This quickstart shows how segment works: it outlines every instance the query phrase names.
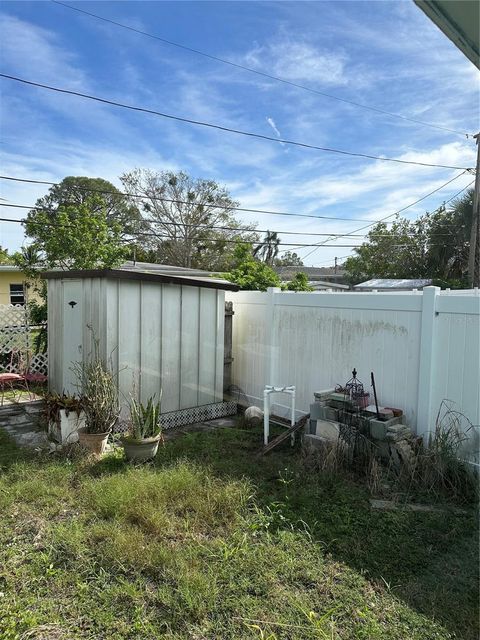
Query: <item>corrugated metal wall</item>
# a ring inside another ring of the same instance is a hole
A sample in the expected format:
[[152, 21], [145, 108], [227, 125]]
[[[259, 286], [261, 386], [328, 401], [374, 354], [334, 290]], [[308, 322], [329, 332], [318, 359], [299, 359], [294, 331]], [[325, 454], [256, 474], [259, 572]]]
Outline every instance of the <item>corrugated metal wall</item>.
[[118, 378], [122, 401], [126, 404], [133, 389], [144, 400], [163, 389], [162, 413], [223, 401], [224, 303], [225, 292], [213, 289], [131, 280], [110, 280], [103, 278], [77, 279], [49, 280], [48, 285], [50, 384], [57, 391], [75, 391], [75, 379], [71, 371], [71, 362], [88, 357], [94, 350], [93, 335], [97, 339], [101, 355], [111, 366]]

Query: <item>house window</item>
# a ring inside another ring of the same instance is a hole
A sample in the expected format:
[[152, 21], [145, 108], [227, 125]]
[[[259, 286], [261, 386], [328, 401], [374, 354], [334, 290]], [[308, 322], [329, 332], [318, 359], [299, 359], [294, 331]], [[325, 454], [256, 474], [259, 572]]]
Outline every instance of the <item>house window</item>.
[[25, 299], [24, 288], [23, 284], [10, 284], [10, 303], [13, 305], [21, 305], [25, 304]]

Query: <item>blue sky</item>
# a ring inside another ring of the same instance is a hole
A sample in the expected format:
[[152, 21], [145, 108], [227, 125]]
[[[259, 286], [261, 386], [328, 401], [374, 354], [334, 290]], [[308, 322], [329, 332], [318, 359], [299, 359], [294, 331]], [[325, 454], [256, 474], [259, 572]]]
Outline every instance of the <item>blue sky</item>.
[[[416, 200], [456, 175], [458, 171], [357, 159], [219, 132], [56, 94], [1, 79], [1, 174], [56, 181], [68, 175], [101, 176], [120, 186], [118, 176], [135, 168], [187, 170], [192, 176], [213, 179], [226, 186], [243, 207], [342, 217], [345, 222], [247, 214], [238, 217], [278, 231], [348, 233], [363, 225], [348, 219], [376, 220]], [[457, 166], [475, 166], [474, 140], [456, 134], [409, 123], [320, 96], [242, 71], [80, 14], [50, 2], [3, 2], [1, 7], [0, 70], [4, 73], [221, 125], [313, 144], [371, 154]], [[410, 0], [391, 2], [175, 2], [76, 2], [81, 8], [223, 58], [350, 100], [474, 134], [479, 122], [479, 72]], [[46, 188], [0, 181], [0, 196], [10, 203], [33, 204]], [[404, 214], [411, 219], [434, 208], [474, 179], [468, 174]], [[306, 264], [324, 266], [351, 252], [349, 248], [322, 247], [306, 258]], [[21, 225], [0, 223], [0, 245], [15, 251], [24, 241]], [[283, 242], [311, 243], [319, 239], [303, 235], [282, 237]], [[19, 218], [26, 212], [2, 206], [3, 216]], [[360, 239], [342, 239], [335, 244], [356, 244]], [[312, 251], [306, 248], [297, 250], [301, 257]]]

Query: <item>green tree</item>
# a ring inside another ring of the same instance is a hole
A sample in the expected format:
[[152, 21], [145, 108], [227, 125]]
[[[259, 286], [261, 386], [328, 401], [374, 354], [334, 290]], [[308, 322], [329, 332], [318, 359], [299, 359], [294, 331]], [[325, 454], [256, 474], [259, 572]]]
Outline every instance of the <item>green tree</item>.
[[461, 286], [467, 286], [468, 260], [471, 228], [473, 212], [473, 198], [474, 190], [470, 189], [461, 197], [453, 201], [449, 208], [442, 207], [435, 212], [422, 217], [419, 222], [425, 227], [427, 236], [427, 268], [432, 277], [443, 281], [447, 284], [457, 284]]
[[[36, 207], [54, 212], [60, 207], [70, 205], [76, 206], [87, 204], [92, 213], [100, 213], [105, 219], [108, 224], [120, 225], [122, 237], [127, 237], [138, 230], [141, 219], [138, 208], [133, 200], [129, 199], [110, 182], [101, 178], [94, 178], [79, 176], [67, 176], [59, 184], [51, 187], [46, 195], [36, 201]], [[35, 223], [35, 213], [32, 209], [29, 215], [29, 220]], [[39, 213], [43, 222], [43, 214]]]
[[3, 265], [7, 264], [11, 264], [12, 260], [11, 256], [8, 253], [8, 249], [3, 249], [0, 245], [0, 264]]
[[354, 284], [373, 278], [416, 278], [429, 277], [426, 256], [426, 234], [421, 224], [417, 223], [410, 223], [407, 219], [398, 218], [389, 229], [384, 222], [375, 225], [367, 236], [368, 240], [354, 250], [357, 255], [347, 258], [344, 265], [349, 280]]
[[254, 242], [258, 237], [251, 225], [245, 225], [236, 219], [232, 212], [239, 204], [232, 199], [228, 191], [213, 180], [195, 179], [182, 171], [176, 173], [169, 171], [157, 172], [149, 170], [137, 169], [120, 177], [127, 193], [142, 196], [136, 200], [141, 210], [144, 229], [149, 230], [139, 239], [145, 251], [153, 251], [158, 261], [178, 266], [201, 268], [213, 271], [227, 270], [231, 266], [236, 241]]
[[268, 287], [280, 287], [280, 281], [279, 276], [275, 273], [271, 267], [255, 258], [252, 251], [252, 245], [248, 243], [240, 243], [235, 246], [232, 269], [224, 275], [229, 280], [239, 285], [242, 290], [266, 291]]
[[275, 266], [304, 266], [302, 260], [298, 254], [290, 251], [285, 251], [281, 257], [276, 257], [274, 261]]
[[70, 204], [61, 202], [54, 208], [45, 208], [37, 203], [36, 208], [29, 213], [25, 226], [27, 235], [33, 239], [32, 250], [37, 252], [38, 259], [37, 267], [44, 268], [60, 267], [68, 269], [110, 268], [122, 262], [125, 252], [122, 240], [123, 230], [120, 222], [112, 217], [109, 220], [101, 194], [91, 194], [84, 197], [81, 203]]
[[433, 213], [427, 213], [414, 222], [399, 217], [389, 229], [385, 223], [379, 223], [369, 232], [367, 241], [355, 250], [356, 255], [348, 258], [344, 264], [350, 283], [355, 284], [371, 278], [432, 278], [438, 285], [461, 288], [467, 285], [468, 262], [470, 231], [473, 213], [473, 189], [469, 189], [462, 197], [455, 199], [449, 208], [442, 206]]
[[287, 282], [283, 287], [284, 291], [308, 292], [314, 291], [313, 287], [309, 286], [307, 275], [303, 272], [297, 272], [291, 281]]
[[278, 255], [279, 251], [280, 239], [278, 236], [277, 232], [273, 232], [267, 231], [264, 240], [253, 249], [253, 256], [261, 260], [268, 265], [273, 265]]

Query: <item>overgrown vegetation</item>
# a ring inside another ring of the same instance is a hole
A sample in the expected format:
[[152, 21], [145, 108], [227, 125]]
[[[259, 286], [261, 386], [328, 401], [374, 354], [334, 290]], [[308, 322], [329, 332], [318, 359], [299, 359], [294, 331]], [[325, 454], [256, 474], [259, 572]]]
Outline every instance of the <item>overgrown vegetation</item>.
[[370, 510], [368, 489], [349, 474], [307, 469], [297, 450], [286, 446], [265, 457], [257, 457], [262, 438], [261, 431], [244, 428], [195, 433], [167, 442], [152, 465], [132, 469], [118, 452], [99, 461], [84, 458], [37, 455], [16, 449], [0, 432], [0, 598], [0, 637], [9, 640], [28, 638], [177, 639], [342, 639], [444, 640], [455, 637], [470, 640], [478, 638], [478, 550], [475, 512], [414, 513], [406, 511], [382, 512]]
[[444, 400], [441, 404], [436, 418], [435, 429], [427, 446], [417, 448], [411, 465], [405, 467], [400, 475], [400, 480], [411, 491], [427, 496], [431, 499], [448, 499], [460, 502], [475, 502], [478, 498], [478, 477], [473, 474], [462, 458], [468, 453], [463, 450], [463, 444], [470, 440], [469, 449], [475, 450], [475, 443], [479, 438], [479, 427], [474, 427], [464, 414], [457, 410], [450, 401]]

